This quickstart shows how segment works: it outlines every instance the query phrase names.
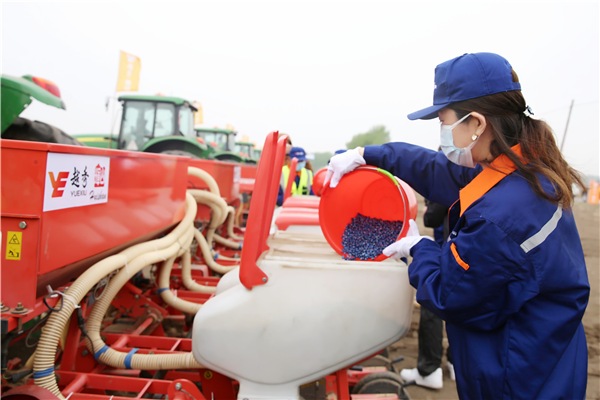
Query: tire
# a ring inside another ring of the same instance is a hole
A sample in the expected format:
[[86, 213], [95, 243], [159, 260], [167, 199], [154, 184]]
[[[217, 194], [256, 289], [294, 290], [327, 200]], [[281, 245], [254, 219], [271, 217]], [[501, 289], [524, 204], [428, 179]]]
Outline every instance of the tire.
[[165, 151], [161, 151], [160, 154], [167, 154], [172, 155], [189, 157], [195, 159], [197, 159], [201, 158], [189, 152], [181, 150], [163, 150]]
[[391, 366], [391, 361], [386, 357], [380, 354], [366, 360], [360, 363], [360, 366], [365, 367], [372, 367], [381, 366], [385, 367], [389, 370], [391, 370], [392, 364]]
[[51, 125], [38, 121], [33, 121], [18, 117], [2, 134], [2, 139], [8, 139], [63, 144], [69, 145], [84, 146], [84, 144], [61, 130]]
[[393, 372], [387, 371], [385, 372], [378, 372], [370, 374], [364, 377], [357, 383], [352, 392], [352, 394], [374, 394], [393, 393], [398, 394], [399, 398], [403, 400], [409, 400], [410, 398], [408, 393], [403, 386], [405, 382], [399, 375]]
[[237, 162], [235, 163], [241, 162], [241, 161], [233, 156], [228, 154], [224, 154], [222, 155], [221, 155], [214, 157], [217, 160], [227, 162]]

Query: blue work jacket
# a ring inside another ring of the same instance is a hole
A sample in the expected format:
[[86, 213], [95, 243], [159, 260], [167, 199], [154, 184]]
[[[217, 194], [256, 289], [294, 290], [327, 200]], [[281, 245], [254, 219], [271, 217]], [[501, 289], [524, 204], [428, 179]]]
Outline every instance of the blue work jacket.
[[[589, 285], [581, 242], [571, 210], [561, 208], [537, 196], [528, 183], [517, 171], [504, 174], [495, 181], [488, 179], [498, 173], [489, 168], [466, 168], [451, 163], [442, 153], [403, 143], [390, 143], [379, 146], [366, 146], [364, 156], [367, 164], [382, 168], [403, 180], [427, 199], [451, 207], [449, 214], [450, 236], [441, 249], [434, 241], [422, 240], [411, 249], [413, 260], [409, 268], [410, 283], [417, 289], [417, 301], [447, 322], [447, 333], [454, 362], [458, 394], [461, 399], [584, 399], [587, 380], [587, 348], [582, 319], [589, 297]], [[548, 193], [553, 193], [553, 187], [548, 180], [540, 176], [542, 187]]]

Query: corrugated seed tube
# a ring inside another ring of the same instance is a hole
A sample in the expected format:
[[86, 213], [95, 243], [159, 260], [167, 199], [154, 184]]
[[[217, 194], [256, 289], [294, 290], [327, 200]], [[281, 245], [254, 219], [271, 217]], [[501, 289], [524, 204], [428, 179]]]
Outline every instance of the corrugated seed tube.
[[[135, 259], [150, 254], [154, 256], [146, 265], [156, 262], [171, 255], [171, 253], [161, 254], [159, 259], [154, 260], [159, 252], [176, 244], [173, 253], [177, 251], [181, 246], [176, 242], [187, 233], [193, 230], [193, 223], [197, 210], [197, 204], [192, 195], [186, 194], [186, 212], [181, 222], [168, 234], [162, 238], [132, 246], [118, 254], [108, 257], [89, 268], [71, 285], [65, 293], [70, 300], [64, 301], [61, 311], [57, 312], [52, 312], [40, 337], [36, 351], [33, 368], [35, 372], [42, 372], [53, 368], [56, 355], [56, 349], [63, 331], [75, 307], [94, 286], [99, 281], [109, 273], [125, 267]], [[64, 399], [57, 384], [55, 374], [54, 373], [34, 379], [35, 384], [49, 390], [59, 398]], [[197, 363], [189, 352], [177, 355], [182, 358], [175, 363], [180, 368], [184, 368], [189, 364], [191, 368], [198, 368]]]

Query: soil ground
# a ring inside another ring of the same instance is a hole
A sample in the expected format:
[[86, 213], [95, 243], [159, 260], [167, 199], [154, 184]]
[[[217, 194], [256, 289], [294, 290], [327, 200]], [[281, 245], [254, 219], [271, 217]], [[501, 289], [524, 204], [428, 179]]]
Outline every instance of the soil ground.
[[[600, 240], [600, 206], [584, 203], [574, 203], [574, 213], [584, 252], [591, 289], [589, 303], [583, 321], [587, 339], [588, 351], [588, 370], [587, 399], [594, 400], [600, 400], [600, 293], [600, 260], [599, 256]], [[418, 346], [417, 332], [420, 314], [419, 308], [415, 307], [410, 331], [405, 337], [388, 348], [391, 359], [403, 355], [405, 360], [395, 365], [399, 370], [405, 368], [413, 368], [417, 366]], [[416, 386], [407, 387], [411, 400], [451, 400], [458, 399], [455, 382], [449, 379], [445, 355], [442, 361], [444, 379], [444, 387], [439, 390], [433, 390]], [[417, 221], [421, 234], [433, 236], [432, 229], [423, 226], [422, 213], [424, 206], [423, 200], [419, 196], [419, 214]], [[444, 348], [448, 346], [447, 340], [444, 338]]]

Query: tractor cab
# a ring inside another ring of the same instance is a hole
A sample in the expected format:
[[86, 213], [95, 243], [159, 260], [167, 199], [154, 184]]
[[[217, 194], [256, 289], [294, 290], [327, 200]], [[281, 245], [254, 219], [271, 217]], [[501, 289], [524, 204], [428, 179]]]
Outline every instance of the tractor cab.
[[135, 95], [122, 95], [117, 99], [122, 105], [121, 121], [118, 135], [77, 135], [76, 137], [87, 145], [95, 147], [105, 147], [133, 151], [138, 151], [188, 156], [194, 158], [207, 158], [211, 151], [196, 135], [193, 124], [195, 108], [190, 101], [176, 97]]
[[243, 162], [243, 158], [233, 151], [235, 151], [235, 136], [238, 133], [232, 130], [215, 128], [202, 128], [196, 127], [195, 129], [198, 139], [201, 139], [207, 145], [211, 152], [209, 157], [220, 161]]
[[235, 142], [235, 153], [242, 157], [245, 163], [256, 164], [258, 159], [255, 155], [254, 151], [254, 147], [255, 147], [254, 143], [244, 142]]
[[119, 97], [119, 101], [123, 104], [123, 109], [120, 129], [118, 139], [118, 148], [127, 150], [186, 155], [196, 158], [206, 158], [210, 152], [205, 144], [198, 141], [193, 125], [194, 117], [193, 112], [197, 110], [190, 101], [176, 97], [154, 96], [124, 95]]

